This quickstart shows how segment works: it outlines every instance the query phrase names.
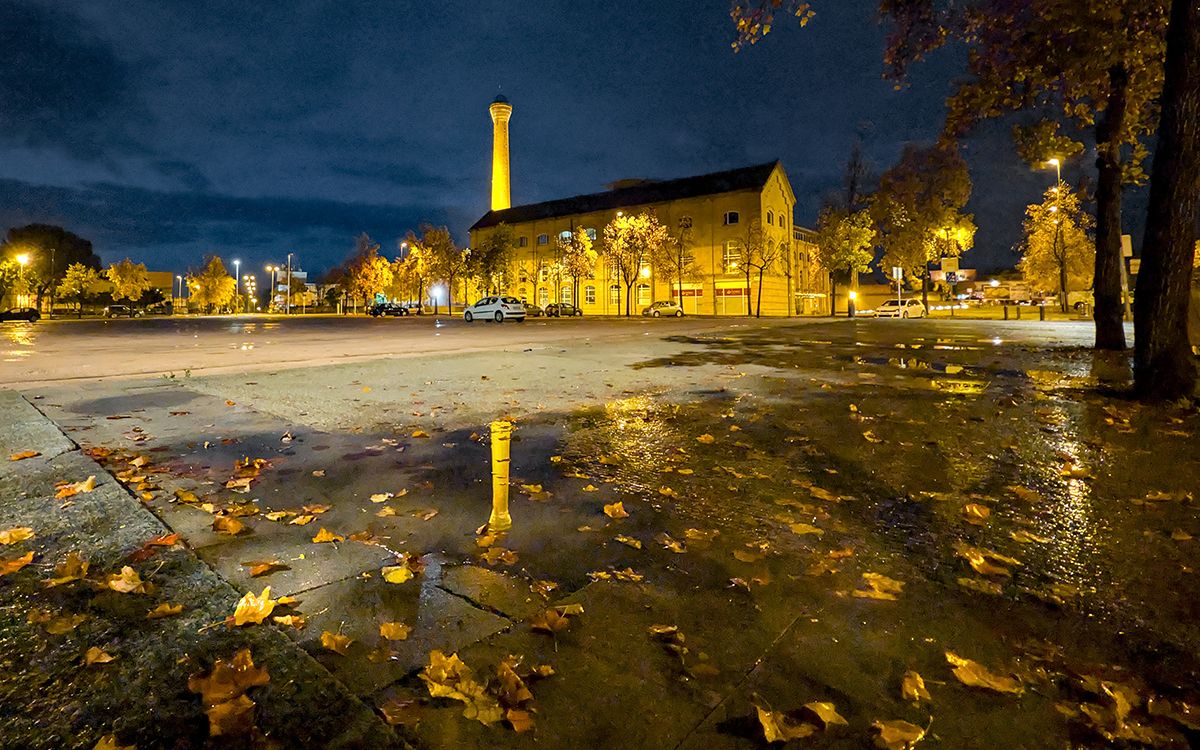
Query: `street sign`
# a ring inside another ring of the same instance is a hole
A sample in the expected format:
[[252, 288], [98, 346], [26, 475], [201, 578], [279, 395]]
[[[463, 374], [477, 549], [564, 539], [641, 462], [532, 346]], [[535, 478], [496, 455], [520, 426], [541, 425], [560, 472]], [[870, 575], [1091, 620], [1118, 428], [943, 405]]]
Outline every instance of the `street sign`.
[[898, 281], [903, 279], [903, 267], [892, 267], [892, 278]]
[[950, 284], [956, 284], [959, 280], [957, 271], [950, 271], [945, 273], [945, 281]]
[[955, 257], [946, 257], [941, 259], [940, 263], [942, 272], [957, 272], [959, 269], [959, 259]]
[[1131, 258], [1133, 254], [1132, 247], [1132, 240], [1131, 235], [1126, 234], [1122, 234], [1121, 237], [1122, 257], [1127, 258]]
[[1139, 272], [1141, 258], [1131, 258], [1129, 261], [1129, 273], [1132, 275], [1137, 275]]

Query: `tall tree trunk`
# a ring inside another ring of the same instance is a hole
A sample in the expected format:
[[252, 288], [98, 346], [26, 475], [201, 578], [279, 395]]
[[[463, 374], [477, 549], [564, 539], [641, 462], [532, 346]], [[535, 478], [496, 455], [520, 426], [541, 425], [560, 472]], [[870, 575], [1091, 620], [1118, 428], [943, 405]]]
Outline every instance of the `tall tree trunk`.
[[836, 297], [837, 287], [835, 274], [831, 273], [829, 274], [830, 290], [830, 317], [836, 317]]
[[758, 277], [758, 287], [755, 316], [757, 318], [761, 318], [761, 307], [762, 291], [764, 268], [760, 267]]
[[1094, 276], [1094, 318], [1096, 329], [1095, 348], [1102, 350], [1124, 350], [1126, 346], [1123, 323], [1124, 311], [1121, 286], [1121, 265], [1123, 261], [1121, 247], [1121, 163], [1120, 146], [1125, 125], [1127, 92], [1129, 84], [1128, 72], [1122, 63], [1109, 69], [1109, 90], [1106, 108], [1097, 122], [1098, 176], [1096, 196], [1096, 246]]
[[1149, 400], [1174, 399], [1193, 395], [1196, 384], [1196, 367], [1187, 341], [1186, 328], [1195, 240], [1198, 192], [1200, 188], [1200, 4], [1194, 0], [1173, 0], [1167, 35], [1166, 69], [1157, 145], [1152, 168], [1148, 215], [1135, 303], [1135, 389], [1139, 397]]
[[922, 303], [927, 315], [929, 314], [928, 294], [931, 281], [930, 262], [926, 261], [924, 269], [924, 273], [922, 281]]

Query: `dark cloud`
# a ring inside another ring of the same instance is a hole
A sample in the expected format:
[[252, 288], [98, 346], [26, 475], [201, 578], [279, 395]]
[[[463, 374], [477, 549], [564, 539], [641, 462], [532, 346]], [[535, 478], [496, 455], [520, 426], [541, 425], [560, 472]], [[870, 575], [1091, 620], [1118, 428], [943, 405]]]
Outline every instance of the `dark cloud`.
[[22, 145], [60, 149], [73, 156], [87, 160], [112, 159], [117, 153], [125, 155], [144, 151], [130, 131], [132, 124], [144, 121], [148, 116], [135, 84], [137, 72], [117, 57], [109, 46], [90, 33], [77, 18], [65, 12], [16, 0], [0, 0], [0, 52], [4, 57], [0, 77], [0, 140]]

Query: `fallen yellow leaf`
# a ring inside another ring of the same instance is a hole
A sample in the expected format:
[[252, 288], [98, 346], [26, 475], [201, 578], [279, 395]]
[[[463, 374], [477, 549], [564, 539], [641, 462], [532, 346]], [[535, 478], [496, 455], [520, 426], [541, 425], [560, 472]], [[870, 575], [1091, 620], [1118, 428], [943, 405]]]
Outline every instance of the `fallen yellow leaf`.
[[952, 665], [954, 675], [959, 681], [968, 686], [989, 689], [1000, 693], [1017, 694], [1023, 693], [1024, 689], [1018, 680], [1014, 678], [998, 675], [989, 671], [979, 663], [959, 656], [947, 650], [944, 655], [948, 663]]
[[146, 593], [146, 585], [137, 572], [130, 566], [123, 566], [120, 572], [115, 574], [109, 574], [106, 581], [106, 587], [114, 591], [121, 593]]
[[89, 647], [85, 655], [85, 665], [90, 666], [94, 664], [103, 664], [112, 662], [115, 658], [98, 647], [93, 646]]
[[11, 545], [16, 543], [34, 538], [35, 534], [31, 527], [15, 527], [4, 530], [0, 530], [0, 545]]
[[920, 674], [915, 671], [909, 670], [903, 676], [901, 682], [901, 695], [904, 700], [918, 706], [923, 701], [931, 701], [931, 697]]
[[924, 738], [926, 730], [908, 722], [900, 720], [893, 720], [889, 721], [876, 721], [871, 725], [878, 733], [875, 739], [875, 745], [882, 750], [909, 750]]
[[147, 619], [160, 619], [181, 614], [184, 608], [183, 604], [176, 604], [164, 603], [147, 613]]
[[86, 577], [90, 566], [89, 562], [82, 560], [77, 552], [71, 550], [63, 562], [55, 567], [56, 577], [45, 581], [44, 585], [48, 587], [55, 587], [70, 582], [80, 580]]
[[242, 626], [248, 623], [261, 624], [264, 619], [271, 614], [277, 602], [270, 599], [270, 587], [266, 586], [258, 597], [252, 592], [247, 592], [238, 603], [233, 614], [233, 622], [235, 626]]
[[11, 454], [9, 460], [14, 462], [33, 458], [42, 455], [39, 451], [29, 450]]
[[396, 584], [401, 584], [411, 580], [414, 576], [413, 571], [406, 565], [398, 566], [387, 566], [382, 569], [382, 576], [386, 582]]
[[969, 503], [964, 506], [962, 513], [965, 521], [971, 524], [981, 526], [986, 525], [991, 513], [990, 508], [974, 503]]
[[343, 634], [336, 634], [329, 631], [323, 631], [320, 640], [322, 646], [326, 649], [344, 656], [347, 655], [348, 648], [353, 641], [353, 639]]
[[343, 536], [335, 534], [322, 527], [317, 534], [312, 539], [312, 543], [320, 543], [339, 542], [344, 540]]
[[379, 630], [382, 637], [388, 640], [395, 641], [406, 640], [409, 636], [413, 627], [406, 624], [395, 622], [386, 622], [380, 624]]
[[611, 518], [616, 519], [625, 518], [629, 517], [629, 513], [623, 508], [623, 502], [616, 502], [611, 504], [607, 504], [603, 506], [604, 513]]
[[213, 520], [212, 529], [219, 534], [236, 535], [246, 529], [245, 524], [235, 517], [222, 515], [216, 515]]
[[902, 592], [904, 583], [877, 573], [869, 572], [862, 574], [864, 588], [855, 589], [852, 593], [854, 597], [893, 601], [898, 599], [897, 595]]
[[712, 444], [716, 439], [710, 434], [705, 433], [697, 437], [696, 441], [703, 444]]

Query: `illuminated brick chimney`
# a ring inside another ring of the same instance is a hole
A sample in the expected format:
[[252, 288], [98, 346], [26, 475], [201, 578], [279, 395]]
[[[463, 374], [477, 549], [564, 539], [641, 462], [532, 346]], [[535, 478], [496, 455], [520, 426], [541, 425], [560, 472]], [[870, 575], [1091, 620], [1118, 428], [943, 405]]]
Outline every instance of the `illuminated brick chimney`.
[[511, 206], [509, 141], [508, 124], [512, 111], [512, 107], [503, 95], [498, 95], [489, 108], [493, 124], [492, 191], [491, 196], [491, 210], [496, 211], [507, 209]]

